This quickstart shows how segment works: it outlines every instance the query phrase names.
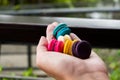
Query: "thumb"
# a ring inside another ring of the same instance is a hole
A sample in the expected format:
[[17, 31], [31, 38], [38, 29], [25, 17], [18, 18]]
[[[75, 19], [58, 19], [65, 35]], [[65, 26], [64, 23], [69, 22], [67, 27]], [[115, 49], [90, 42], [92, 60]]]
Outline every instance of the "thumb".
[[43, 36], [41, 36], [40, 40], [37, 47], [37, 52], [43, 51], [41, 52], [46, 51], [47, 51], [47, 46], [48, 42], [46, 38]]
[[74, 33], [70, 33], [70, 35], [72, 39], [73, 40], [77, 40], [81, 41], [81, 39], [75, 34]]

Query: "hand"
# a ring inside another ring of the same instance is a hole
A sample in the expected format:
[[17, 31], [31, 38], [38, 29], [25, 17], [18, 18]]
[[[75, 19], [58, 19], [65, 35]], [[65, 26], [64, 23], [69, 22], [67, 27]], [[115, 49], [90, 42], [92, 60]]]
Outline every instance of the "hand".
[[[74, 56], [67, 55], [62, 53], [50, 51], [47, 51], [47, 47], [46, 47], [49, 42], [53, 37], [53, 30], [58, 23], [54, 22], [54, 23], [48, 25], [46, 32], [46, 37], [42, 36], [37, 47], [37, 52], [36, 61], [37, 65], [40, 69], [44, 71], [51, 76], [58, 80], [109, 80], [108, 73], [106, 67], [104, 63], [96, 53], [92, 51], [92, 52], [89, 59], [82, 60], [82, 59], [74, 57]], [[70, 35], [72, 39], [76, 39], [80, 40], [75, 34], [71, 33]]]

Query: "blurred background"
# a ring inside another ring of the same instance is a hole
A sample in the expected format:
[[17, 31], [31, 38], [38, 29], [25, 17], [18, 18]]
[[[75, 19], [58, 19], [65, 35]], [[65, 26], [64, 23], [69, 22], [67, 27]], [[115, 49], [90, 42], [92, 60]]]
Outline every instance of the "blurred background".
[[[115, 19], [119, 19], [120, 17], [119, 10], [120, 4], [120, 0], [0, 0], [0, 14], [7, 14], [22, 15], [39, 16], [58, 16], [73, 17], [94, 18], [98, 18]], [[69, 12], [69, 14], [65, 14], [65, 12]], [[56, 12], [58, 13], [59, 11], [59, 14], [55, 14]], [[69, 10], [66, 9], [70, 8], [69, 9]]]
[[[40, 16], [65, 17], [82, 18], [101, 19], [115, 19], [119, 20], [120, 18], [120, 0], [0, 0], [0, 15], [6, 15], [25, 16]], [[21, 76], [40, 77], [49, 77], [47, 74], [42, 71], [38, 70], [36, 66], [35, 60], [36, 50], [35, 52], [36, 46], [37, 45], [26, 45], [20, 44], [22, 45], [12, 44], [0, 44], [0, 75], [5, 75], [16, 76], [20, 75]], [[120, 75], [119, 77], [120, 71], [120, 49], [99, 48], [98, 48], [94, 48], [94, 49], [98, 54], [105, 62], [109, 72], [110, 79], [113, 80], [120, 80]], [[25, 54], [29, 52], [30, 50], [32, 58], [32, 59], [30, 67], [27, 66], [29, 65], [27, 62], [28, 56]], [[3, 80], [10, 80], [5, 78], [4, 78]]]

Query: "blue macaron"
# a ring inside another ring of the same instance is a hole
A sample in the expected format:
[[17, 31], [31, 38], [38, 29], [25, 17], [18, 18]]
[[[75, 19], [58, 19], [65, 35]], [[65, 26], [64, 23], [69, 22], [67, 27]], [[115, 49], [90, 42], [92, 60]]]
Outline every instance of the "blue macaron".
[[67, 34], [69, 35], [71, 32], [70, 28], [68, 28], [68, 26], [64, 23], [59, 23], [61, 24], [57, 25], [53, 31], [53, 34], [56, 39], [58, 39], [58, 37], [62, 35], [63, 37], [66, 33]]

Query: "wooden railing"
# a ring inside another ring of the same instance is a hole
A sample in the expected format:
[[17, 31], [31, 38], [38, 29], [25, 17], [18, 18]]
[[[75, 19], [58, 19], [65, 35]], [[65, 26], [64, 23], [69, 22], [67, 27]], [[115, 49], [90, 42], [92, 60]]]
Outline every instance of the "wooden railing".
[[60, 22], [68, 24], [68, 26], [73, 30], [71, 31], [78, 35], [81, 39], [84, 39], [88, 41], [92, 44], [93, 47], [98, 47], [115, 48], [119, 48], [120, 46], [120, 41], [119, 37], [120, 31], [120, 20], [115, 20], [91, 19], [72, 18], [58, 17], [36, 17], [12, 16], [0, 16], [0, 42], [3, 43], [22, 43], [37, 44], [39, 40], [40, 36], [44, 35], [45, 37], [45, 33], [47, 25], [51, 23], [57, 21], [55, 22]]

